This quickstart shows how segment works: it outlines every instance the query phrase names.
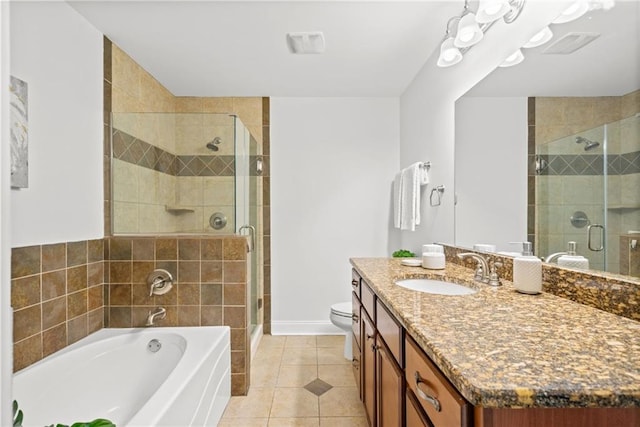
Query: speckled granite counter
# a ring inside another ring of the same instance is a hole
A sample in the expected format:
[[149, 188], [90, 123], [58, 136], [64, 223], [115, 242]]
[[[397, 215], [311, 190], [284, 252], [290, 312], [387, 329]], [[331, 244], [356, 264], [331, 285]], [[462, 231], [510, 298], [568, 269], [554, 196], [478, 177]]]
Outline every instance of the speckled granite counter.
[[[350, 262], [410, 334], [465, 398], [475, 405], [488, 407], [640, 407], [640, 323], [549, 294], [527, 295], [516, 292], [510, 282], [504, 281], [503, 286], [496, 288], [473, 282], [471, 270], [451, 263], [442, 272], [402, 266], [399, 259], [373, 258], [353, 258]], [[461, 283], [478, 290], [476, 294], [465, 296], [435, 295], [408, 290], [394, 284], [396, 279], [426, 277]]]

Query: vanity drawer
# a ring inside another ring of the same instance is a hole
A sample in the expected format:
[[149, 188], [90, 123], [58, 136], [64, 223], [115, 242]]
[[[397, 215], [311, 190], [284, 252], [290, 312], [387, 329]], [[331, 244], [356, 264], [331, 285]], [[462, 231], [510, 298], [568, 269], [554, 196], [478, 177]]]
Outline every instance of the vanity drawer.
[[375, 306], [375, 294], [363, 279], [361, 282], [361, 302], [364, 309], [367, 313], [371, 319], [376, 319], [374, 310]]
[[403, 367], [402, 347], [403, 335], [403, 328], [395, 319], [395, 318], [378, 298], [376, 301], [376, 328], [400, 367]]
[[472, 406], [464, 399], [420, 348], [408, 334], [405, 339], [405, 351], [406, 359], [405, 376], [407, 385], [416, 396], [421, 406], [435, 426], [472, 426]]
[[359, 274], [357, 273], [355, 269], [352, 269], [352, 281], [351, 279], [352, 291], [358, 296], [356, 297], [360, 298], [360, 286], [361, 278]]

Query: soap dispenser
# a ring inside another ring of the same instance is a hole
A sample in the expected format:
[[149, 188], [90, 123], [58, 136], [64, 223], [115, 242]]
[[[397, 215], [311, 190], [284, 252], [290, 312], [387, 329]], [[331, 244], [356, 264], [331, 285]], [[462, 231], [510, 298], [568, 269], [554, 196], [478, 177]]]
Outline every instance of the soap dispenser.
[[589, 269], [589, 260], [583, 256], [577, 254], [577, 243], [573, 241], [568, 242], [568, 247], [567, 254], [559, 257], [557, 262], [558, 266], [573, 268], [578, 269]]
[[531, 242], [522, 242], [523, 248], [522, 255], [515, 257], [513, 261], [513, 285], [518, 292], [529, 294], [539, 294], [542, 290], [542, 260], [533, 255]]

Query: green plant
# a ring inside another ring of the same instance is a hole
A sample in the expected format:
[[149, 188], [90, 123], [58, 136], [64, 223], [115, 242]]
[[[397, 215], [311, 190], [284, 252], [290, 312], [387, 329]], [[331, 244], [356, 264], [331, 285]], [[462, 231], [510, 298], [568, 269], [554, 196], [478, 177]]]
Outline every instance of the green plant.
[[96, 419], [89, 422], [78, 422], [74, 423], [70, 426], [62, 424], [56, 424], [48, 427], [116, 427], [116, 425], [110, 421], [105, 419]]
[[410, 257], [415, 257], [415, 254], [409, 250], [401, 249], [394, 252], [393, 252], [392, 256], [395, 258]]
[[[74, 423], [70, 426], [62, 424], [53, 424], [47, 427], [117, 427], [114, 423], [108, 420], [104, 419], [96, 419], [89, 422], [78, 422]], [[22, 427], [23, 418], [24, 414], [19, 408], [16, 399], [13, 402], [13, 427]]]
[[13, 403], [13, 427], [22, 427], [23, 415], [23, 411], [18, 408], [18, 404], [16, 400], [14, 400]]

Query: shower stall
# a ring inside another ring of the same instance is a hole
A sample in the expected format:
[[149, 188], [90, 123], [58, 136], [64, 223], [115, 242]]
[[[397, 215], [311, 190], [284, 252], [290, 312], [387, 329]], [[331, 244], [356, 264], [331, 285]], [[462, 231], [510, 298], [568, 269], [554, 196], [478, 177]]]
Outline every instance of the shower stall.
[[261, 199], [261, 147], [237, 115], [231, 114], [207, 113], [112, 113], [111, 148], [111, 218], [113, 235], [213, 235], [220, 236], [238, 234], [249, 236], [250, 248], [247, 273], [248, 321], [252, 333], [260, 330], [259, 310], [260, 304], [262, 222]]
[[577, 241], [578, 254], [589, 258], [590, 269], [640, 276], [634, 254], [637, 250], [633, 242], [639, 238], [640, 225], [640, 120], [637, 115], [570, 135], [536, 147], [536, 242], [537, 254], [543, 256], [567, 250], [568, 241]]

